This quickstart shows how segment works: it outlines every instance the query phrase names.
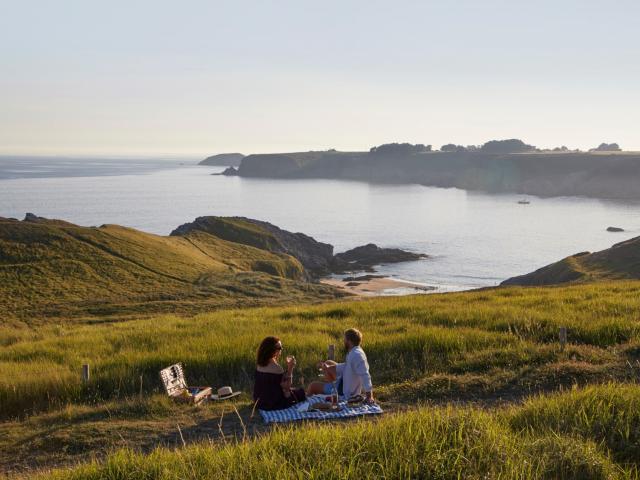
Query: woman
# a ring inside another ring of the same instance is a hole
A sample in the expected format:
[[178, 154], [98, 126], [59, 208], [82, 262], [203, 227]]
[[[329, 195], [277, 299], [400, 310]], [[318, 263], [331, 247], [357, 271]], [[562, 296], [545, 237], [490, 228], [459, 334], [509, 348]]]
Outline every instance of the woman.
[[282, 351], [282, 344], [279, 338], [271, 336], [266, 338], [261, 342], [257, 354], [257, 363], [253, 396], [258, 408], [265, 410], [275, 410], [287, 408], [294, 404], [305, 400], [306, 396], [303, 388], [297, 389], [292, 389], [293, 373], [296, 362], [295, 357], [287, 356], [287, 367], [286, 371], [278, 364]]

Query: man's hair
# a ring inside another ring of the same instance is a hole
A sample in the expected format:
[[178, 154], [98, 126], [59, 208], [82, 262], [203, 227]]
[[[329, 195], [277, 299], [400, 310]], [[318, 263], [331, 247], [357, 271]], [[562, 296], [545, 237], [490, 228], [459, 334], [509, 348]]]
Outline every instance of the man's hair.
[[345, 338], [351, 342], [354, 346], [358, 346], [361, 344], [362, 340], [362, 333], [358, 330], [354, 328], [347, 329], [344, 333]]

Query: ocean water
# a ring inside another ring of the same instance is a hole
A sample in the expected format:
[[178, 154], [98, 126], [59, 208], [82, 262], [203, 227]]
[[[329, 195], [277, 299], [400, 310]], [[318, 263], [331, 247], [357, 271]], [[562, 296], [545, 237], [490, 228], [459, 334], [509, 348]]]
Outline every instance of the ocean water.
[[[518, 205], [518, 195], [497, 195], [412, 185], [379, 185], [348, 181], [248, 179], [210, 175], [223, 168], [198, 166], [192, 161], [41, 159], [0, 159], [0, 216], [22, 218], [26, 212], [88, 226], [108, 223], [121, 224], [164, 236], [181, 224], [203, 215], [238, 215], [269, 221], [287, 230], [303, 232], [321, 241], [333, 244], [337, 252], [370, 242], [386, 247], [396, 247], [428, 254], [429, 258], [415, 262], [383, 266], [377, 270], [382, 274], [435, 287], [439, 291], [453, 291], [495, 285], [509, 277], [528, 272], [577, 252], [602, 250], [617, 242], [640, 235], [640, 202], [626, 202], [581, 198], [529, 198], [530, 205]], [[607, 226], [621, 226], [626, 232], [614, 234], [606, 232]]]

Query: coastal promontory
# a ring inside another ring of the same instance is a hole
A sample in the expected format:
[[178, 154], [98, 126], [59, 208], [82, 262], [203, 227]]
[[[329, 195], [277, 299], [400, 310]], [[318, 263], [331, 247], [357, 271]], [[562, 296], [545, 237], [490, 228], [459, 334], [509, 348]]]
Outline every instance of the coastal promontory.
[[234, 167], [238, 167], [245, 156], [240, 153], [223, 153], [210, 156], [199, 162], [199, 165], [214, 166]]
[[585, 252], [576, 254], [527, 274], [514, 277], [502, 282], [502, 285], [514, 285], [529, 286], [550, 285], [574, 282], [583, 282], [609, 280], [640, 279], [640, 236], [626, 241], [618, 243], [607, 249], [595, 253]]

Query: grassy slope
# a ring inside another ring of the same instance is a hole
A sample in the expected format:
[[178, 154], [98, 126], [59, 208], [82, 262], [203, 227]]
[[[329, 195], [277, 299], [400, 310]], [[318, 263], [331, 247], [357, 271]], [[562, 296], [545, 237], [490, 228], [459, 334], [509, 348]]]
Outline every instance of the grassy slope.
[[14, 320], [32, 321], [36, 319], [82, 315], [97, 315], [113, 313], [121, 315], [159, 311], [194, 311], [221, 305], [249, 305], [264, 301], [299, 301], [334, 297], [334, 293], [325, 287], [303, 283], [304, 270], [295, 258], [223, 240], [204, 232], [192, 232], [184, 236], [163, 237], [113, 225], [90, 228], [54, 221], [28, 222], [0, 219], [0, 310], [5, 312], [3, 321]]
[[[306, 378], [314, 378], [313, 362], [321, 357], [328, 343], [338, 343], [341, 330], [354, 325], [363, 329], [378, 395], [387, 411], [401, 411], [424, 402], [447, 402], [452, 400], [481, 405], [501, 405], [538, 391], [612, 381], [635, 382], [640, 371], [640, 323], [636, 314], [640, 305], [640, 282], [617, 282], [562, 288], [509, 288], [453, 294], [391, 298], [313, 306], [228, 310], [185, 318], [171, 316], [101, 325], [42, 326], [36, 330], [27, 328], [6, 328], [0, 332], [0, 402], [5, 420], [0, 426], [0, 451], [4, 451], [2, 466], [48, 465], [85, 458], [87, 450], [99, 455], [114, 447], [129, 446], [146, 450], [160, 444], [176, 445], [178, 422], [183, 428], [188, 442], [210, 437], [219, 442], [218, 427], [222, 419], [218, 406], [208, 406], [196, 413], [172, 405], [155, 396], [140, 403], [133, 399], [142, 391], [146, 397], [159, 391], [157, 370], [178, 360], [185, 363], [190, 384], [230, 385], [250, 392], [254, 349], [263, 336], [274, 333], [282, 336], [286, 352], [295, 354]], [[625, 463], [627, 457], [609, 457], [596, 434], [585, 434], [585, 440], [555, 439], [544, 427], [554, 423], [550, 417], [536, 416], [540, 432], [530, 447], [537, 445], [548, 454], [567, 450], [566, 461], [592, 455], [608, 469], [613, 461]], [[515, 446], [518, 464], [529, 455], [513, 432], [529, 428], [518, 419], [504, 427], [504, 420], [485, 417], [473, 411], [469, 422], [486, 421], [490, 432], [499, 427], [497, 438]], [[392, 431], [408, 428], [429, 431], [434, 427], [428, 419], [443, 412], [438, 409], [385, 419]], [[386, 472], [392, 474], [395, 468], [432, 468], [410, 459], [446, 455], [431, 444], [400, 459], [375, 457], [376, 461], [395, 462]], [[182, 466], [182, 461], [163, 451], [156, 460], [125, 456], [117, 460], [125, 473], [133, 475], [132, 464], [143, 470], [172, 459]], [[242, 445], [222, 455], [228, 469], [253, 451]], [[250, 399], [245, 396], [236, 403], [242, 417], [252, 430]], [[555, 341], [560, 325], [568, 326], [570, 345], [562, 352]], [[79, 383], [80, 364], [92, 364], [92, 383], [86, 388]], [[456, 409], [451, 417], [444, 415], [439, 432], [457, 428], [453, 418], [467, 414]], [[320, 476], [322, 459], [331, 454], [323, 449], [308, 458]], [[35, 409], [51, 411], [22, 420], [8, 421], [7, 417]], [[327, 428], [318, 439], [332, 438], [349, 444], [349, 437]], [[310, 452], [293, 448], [290, 452], [297, 467]], [[360, 427], [383, 442], [383, 431], [364, 424]], [[504, 477], [516, 471], [490, 456]], [[249, 468], [275, 468], [280, 464], [253, 460]], [[283, 433], [292, 442], [299, 442], [309, 431]], [[217, 454], [202, 463], [203, 472], [215, 467]], [[442, 478], [450, 478], [456, 467], [443, 463]], [[593, 409], [582, 419], [589, 424], [599, 420]], [[624, 408], [625, 396], [616, 411], [638, 411], [633, 403]], [[44, 436], [51, 440], [52, 452], [41, 442]], [[269, 440], [258, 446], [268, 455]], [[626, 415], [616, 429], [628, 428]], [[452, 455], [468, 455], [466, 451], [453, 449]], [[477, 472], [493, 466], [469, 466]], [[230, 435], [242, 435], [237, 424]], [[193, 450], [194, 455], [204, 455], [204, 450]], [[278, 433], [272, 441], [285, 441]], [[573, 429], [561, 435], [577, 435]]]
[[114, 454], [104, 463], [97, 463], [54, 474], [53, 479], [195, 478], [210, 477], [235, 479], [254, 478], [316, 479], [409, 478], [451, 479], [455, 478], [556, 479], [603, 479], [636, 478], [640, 455], [640, 442], [637, 433], [640, 429], [640, 391], [638, 387], [613, 384], [551, 396], [532, 399], [521, 406], [491, 413], [477, 409], [460, 407], [421, 408], [409, 413], [388, 416], [378, 422], [355, 422], [344, 425], [314, 425], [276, 430], [257, 440], [213, 446], [207, 443], [176, 450], [160, 449], [147, 456], [124, 450]]
[[531, 273], [509, 279], [502, 284], [506, 285], [548, 285], [572, 282], [580, 282], [625, 279], [640, 279], [640, 237], [619, 243], [608, 249], [593, 253], [580, 253], [544, 267]]

